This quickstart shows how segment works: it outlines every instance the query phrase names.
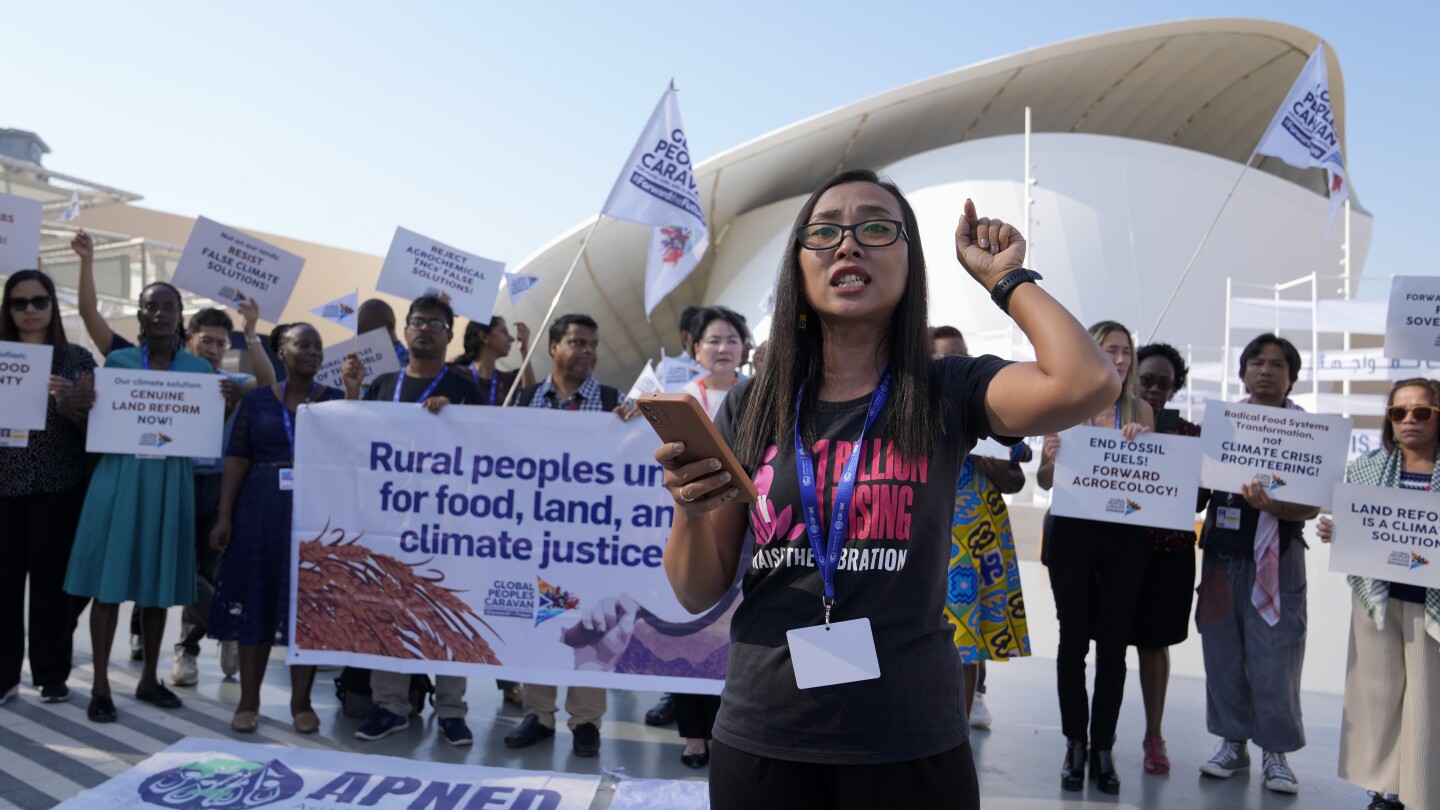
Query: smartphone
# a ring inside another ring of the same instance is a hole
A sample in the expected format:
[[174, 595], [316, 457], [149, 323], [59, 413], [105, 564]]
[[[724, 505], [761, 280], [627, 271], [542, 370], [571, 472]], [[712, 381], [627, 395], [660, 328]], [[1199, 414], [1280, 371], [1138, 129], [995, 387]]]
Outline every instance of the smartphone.
[[1179, 428], [1180, 415], [1178, 409], [1173, 409], [1165, 408], [1160, 411], [1156, 418], [1156, 432], [1160, 433], [1171, 434], [1176, 433]]
[[637, 401], [641, 414], [664, 442], [681, 442], [686, 448], [678, 460], [682, 465], [709, 458], [720, 459], [722, 470], [731, 474], [729, 484], [739, 489], [738, 501], [748, 503], [756, 501], [759, 493], [752, 481], [695, 398], [686, 393], [646, 393]]

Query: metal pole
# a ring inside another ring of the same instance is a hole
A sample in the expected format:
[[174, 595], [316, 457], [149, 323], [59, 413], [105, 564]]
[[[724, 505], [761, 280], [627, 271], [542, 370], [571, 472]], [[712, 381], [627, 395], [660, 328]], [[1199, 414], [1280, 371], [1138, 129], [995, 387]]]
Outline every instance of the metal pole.
[[1317, 273], [1312, 272], [1311, 276], [1312, 284], [1311, 309], [1312, 321], [1311, 348], [1311, 375], [1314, 412], [1320, 412], [1319, 372], [1318, 361], [1319, 357], [1318, 348], [1318, 284], [1319, 278]]
[[[587, 233], [573, 261], [553, 299], [547, 312], [539, 327], [542, 335], [546, 330], [562, 296], [602, 217], [601, 213], [596, 215], [596, 219]], [[534, 339], [520, 366], [521, 372], [531, 363], [533, 355], [541, 340]], [[512, 385], [503, 403], [503, 407], [511, 405], [520, 387]]]
[[[1348, 196], [1344, 203], [1344, 240], [1342, 246], [1342, 258], [1343, 298], [1348, 302], [1351, 298], [1351, 274], [1350, 255], [1351, 233], [1351, 207], [1350, 200]], [[1349, 406], [1349, 397], [1352, 391], [1350, 378], [1347, 374], [1342, 383], [1342, 393], [1345, 399], [1342, 414], [1346, 417], [1350, 417]], [[1343, 334], [1343, 349], [1347, 351], [1352, 350], [1351, 332], [1347, 329]]]
[[1228, 370], [1230, 345], [1231, 315], [1232, 277], [1227, 276], [1226, 281], [1225, 324], [1221, 362], [1222, 374], [1221, 387], [1221, 402], [1228, 402], [1228, 393], [1229, 383]]
[[1193, 371], [1194, 367], [1193, 352], [1193, 343], [1187, 343], [1187, 350], [1186, 357], [1187, 367], [1193, 372], [1187, 375], [1186, 392], [1187, 390], [1187, 406], [1186, 419], [1194, 423], [1194, 378]]
[[1023, 235], [1027, 241], [1026, 247], [1029, 267], [1034, 268], [1036, 264], [1034, 258], [1034, 240], [1032, 216], [1032, 206], [1033, 202], [1032, 187], [1036, 182], [1032, 174], [1033, 169], [1031, 145], [1032, 126], [1031, 108], [1027, 105], [1025, 109], [1024, 158], [1023, 220], [1025, 228]]
[[1210, 225], [1207, 229], [1192, 255], [1174, 289], [1167, 300], [1151, 332], [1147, 343], [1154, 341], [1160, 325], [1170, 309], [1182, 286], [1210, 235], [1248, 169], [1257, 152], [1253, 150], [1226, 196]]

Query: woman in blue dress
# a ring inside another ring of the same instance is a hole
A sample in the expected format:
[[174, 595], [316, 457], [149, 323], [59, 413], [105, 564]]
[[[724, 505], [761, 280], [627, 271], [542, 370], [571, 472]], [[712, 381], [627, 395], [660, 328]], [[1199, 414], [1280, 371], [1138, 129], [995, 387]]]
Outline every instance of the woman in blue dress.
[[[94, 656], [94, 680], [87, 715], [92, 722], [115, 722], [117, 715], [108, 678], [108, 665], [121, 603], [133, 600], [142, 610], [143, 668], [134, 698], [166, 709], [179, 708], [181, 701], [157, 679], [156, 670], [167, 607], [190, 604], [195, 600], [194, 493], [192, 460], [187, 457], [143, 458], [135, 455], [105, 454], [95, 470], [83, 506], [64, 585], [67, 593], [94, 599], [90, 612], [91, 643]], [[184, 351], [180, 292], [168, 283], [156, 282], [144, 287], [139, 298], [140, 346], [113, 351], [106, 358], [105, 367], [204, 374], [213, 378], [211, 364]]]
[[[231, 724], [237, 732], [254, 732], [258, 725], [261, 686], [272, 646], [288, 643], [288, 622], [294, 441], [297, 409], [302, 405], [344, 398], [344, 392], [314, 382], [325, 355], [321, 337], [309, 323], [280, 324], [270, 335], [271, 348], [285, 367], [285, 382], [259, 388], [246, 395], [239, 405], [223, 472], [217, 520], [209, 538], [213, 547], [224, 552], [207, 632], [214, 639], [239, 642], [241, 698]], [[320, 724], [309, 701], [315, 666], [292, 666], [291, 713], [297, 733], [317, 732]], [[348, 363], [345, 374], [363, 376], [363, 367]]]

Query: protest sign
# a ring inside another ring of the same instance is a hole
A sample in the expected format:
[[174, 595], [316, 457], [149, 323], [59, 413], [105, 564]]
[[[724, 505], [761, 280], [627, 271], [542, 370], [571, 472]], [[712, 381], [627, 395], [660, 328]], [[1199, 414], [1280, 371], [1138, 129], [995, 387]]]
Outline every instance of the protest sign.
[[1193, 530], [1199, 484], [1200, 441], [1193, 437], [1154, 433], [1145, 434], [1127, 442], [1119, 431], [1082, 426], [1060, 433], [1061, 446], [1055, 460], [1052, 514], [1060, 516], [1177, 530]]
[[203, 217], [198, 217], [171, 281], [178, 288], [231, 305], [248, 298], [257, 301], [260, 318], [273, 322], [280, 320], [304, 264], [303, 258], [244, 233]]
[[665, 355], [662, 348], [662, 360], [655, 370], [661, 382], [664, 391], [668, 393], [681, 392], [684, 386], [691, 381], [706, 375], [706, 370], [687, 355], [672, 357]]
[[1258, 479], [1272, 500], [1328, 508], [1335, 484], [1342, 478], [1352, 434], [1352, 419], [1245, 403], [1227, 403], [1216, 400], [1207, 403], [1203, 424], [1201, 486], [1225, 492], [1238, 493], [1246, 483]]
[[492, 316], [504, 268], [502, 263], [460, 250], [398, 226], [375, 288], [411, 300], [426, 294], [448, 295], [454, 312], [475, 321], [488, 322]]
[[86, 452], [162, 456], [178, 456], [214, 458], [223, 456], [222, 435], [225, 405], [217, 375], [117, 368], [97, 368], [94, 373], [96, 400], [87, 420]]
[[510, 679], [524, 682], [719, 694], [728, 652], [729, 618], [737, 603], [738, 588], [703, 616], [692, 616], [677, 603], [661, 565], [674, 507], [652, 453], [658, 440], [642, 421], [623, 422], [612, 414], [541, 409], [448, 407], [437, 416], [412, 403], [330, 402], [306, 408], [298, 417], [292, 550], [290, 663], [347, 665], [392, 671]]
[[186, 737], [121, 773], [58, 805], [59, 810], [78, 810], [101, 807], [152, 810], [157, 807], [217, 810], [336, 810], [359, 807], [399, 810], [418, 808], [510, 808], [514, 810], [589, 810], [601, 780], [600, 776], [438, 763], [421, 760], [329, 750], [264, 745], [221, 739]]
[[0, 415], [0, 426], [11, 429], [24, 429], [43, 430], [46, 426], [48, 403], [48, 386], [52, 365], [53, 349], [50, 345], [0, 341]]
[[626, 399], [637, 400], [642, 396], [649, 393], [656, 393], [664, 390], [664, 386], [655, 369], [652, 361], [647, 360], [646, 365], [626, 395]]
[[345, 390], [341, 372], [344, 361], [352, 352], [357, 354], [365, 368], [365, 376], [361, 385], [366, 385], [378, 375], [401, 371], [401, 366], [388, 332], [383, 327], [361, 334], [354, 340], [347, 340], [326, 346], [323, 362], [314, 380], [321, 385]]
[[971, 451], [970, 455], [1003, 460], [1008, 462], [1011, 457], [1011, 449], [992, 438], [987, 437], [978, 441]]
[[0, 273], [8, 274], [24, 269], [36, 269], [41, 237], [41, 228], [43, 213], [42, 205], [39, 201], [7, 194], [0, 194]]
[[1387, 312], [1384, 351], [1384, 357], [1430, 361], [1440, 360], [1440, 276], [1398, 276], [1393, 278]]
[[1440, 565], [1434, 564], [1440, 556], [1440, 493], [1341, 483], [1334, 487], [1334, 522], [1330, 558], [1330, 571], [1432, 588], [1440, 588]]

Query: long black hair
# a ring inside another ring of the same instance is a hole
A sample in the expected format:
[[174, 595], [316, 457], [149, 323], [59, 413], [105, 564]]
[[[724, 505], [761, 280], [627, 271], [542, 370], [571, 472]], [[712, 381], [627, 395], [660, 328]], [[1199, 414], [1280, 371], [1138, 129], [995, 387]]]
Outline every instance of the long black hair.
[[461, 366], [468, 366], [475, 362], [479, 357], [483, 348], [484, 341], [488, 339], [490, 332], [500, 324], [504, 322], [504, 318], [500, 316], [493, 316], [488, 323], [472, 321], [467, 325], [462, 337], [463, 353], [452, 362]]
[[59, 302], [53, 280], [45, 273], [37, 269], [27, 269], [15, 272], [6, 280], [3, 296], [3, 306], [0, 306], [0, 339], [15, 342], [20, 341], [18, 326], [13, 317], [9, 306], [14, 288], [20, 283], [26, 281], [37, 281], [44, 287], [51, 300], [50, 309], [50, 322], [47, 329], [46, 342], [53, 347], [52, 360], [52, 371], [57, 373], [62, 366], [63, 359], [68, 342], [63, 327], [63, 320], [59, 311]]
[[[801, 245], [792, 228], [791, 242], [780, 265], [765, 369], [751, 385], [739, 406], [735, 433], [737, 457], [748, 471], [758, 468], [769, 446], [792, 441], [797, 394], [803, 382], [807, 389], [801, 408], [801, 433], [808, 447], [817, 441], [815, 410], [824, 371], [824, 344], [819, 319], [806, 298], [799, 260]], [[870, 170], [848, 170], [829, 179], [808, 198], [795, 219], [794, 229], [807, 225], [821, 196], [831, 188], [850, 183], [870, 183], [887, 190], [898, 202], [906, 237], [908, 269], [905, 291], [893, 312], [885, 344], [888, 349], [892, 381], [888, 427], [898, 451], [908, 458], [927, 457], [942, 439], [944, 408], [931, 358], [928, 328], [928, 289], [925, 263], [915, 213], [897, 186]]]

